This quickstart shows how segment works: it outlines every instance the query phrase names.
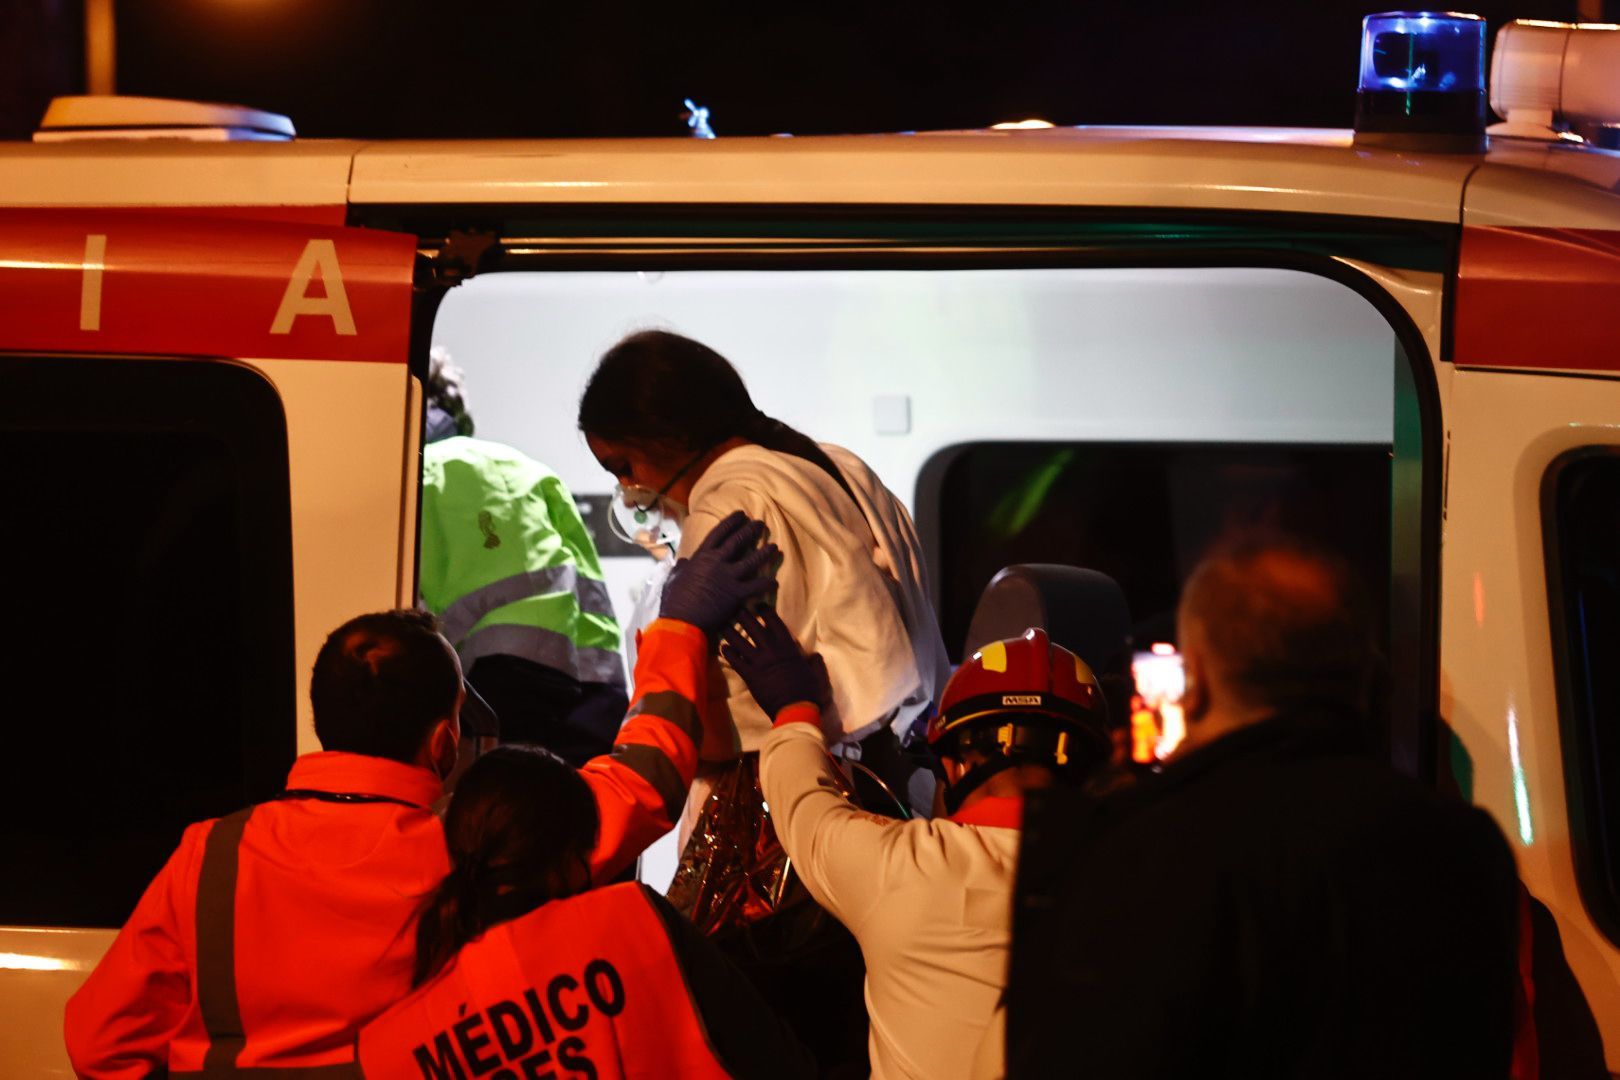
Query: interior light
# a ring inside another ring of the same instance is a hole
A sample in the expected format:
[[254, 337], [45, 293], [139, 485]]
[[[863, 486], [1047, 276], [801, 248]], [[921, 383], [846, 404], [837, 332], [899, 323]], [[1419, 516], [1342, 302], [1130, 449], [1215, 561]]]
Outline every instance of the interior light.
[[1152, 644], [1151, 651], [1154, 655], [1161, 656], [1172, 656], [1176, 654], [1176, 650], [1174, 645], [1166, 642], [1157, 642]]
[[1485, 20], [1476, 15], [1447, 12], [1385, 12], [1364, 18], [1355, 127], [1357, 143], [1461, 152], [1482, 150], [1485, 119]]

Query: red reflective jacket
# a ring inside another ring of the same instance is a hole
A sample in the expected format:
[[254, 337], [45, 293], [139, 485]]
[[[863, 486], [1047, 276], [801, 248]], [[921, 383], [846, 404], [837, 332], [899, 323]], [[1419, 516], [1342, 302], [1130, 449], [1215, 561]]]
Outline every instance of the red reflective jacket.
[[729, 1076], [710, 1045], [664, 925], [639, 885], [624, 883], [547, 904], [525, 915], [494, 927], [464, 947], [443, 971], [364, 1028], [359, 1038], [358, 1059], [367, 1080], [466, 1080], [478, 1076], [552, 1076], [721, 1078]]
[[[173, 1074], [269, 1068], [328, 1068], [334, 1076], [353, 1075], [353, 1040], [360, 1025], [408, 993], [414, 952], [414, 922], [419, 905], [448, 869], [441, 824], [427, 808], [442, 792], [438, 778], [423, 768], [355, 754], [323, 752], [300, 757], [289, 774], [288, 788], [313, 797], [278, 800], [187, 829], [174, 855], [155, 878], [102, 961], [67, 1005], [64, 1034], [70, 1059], [79, 1076], [136, 1080], [166, 1068]], [[602, 829], [591, 867], [597, 881], [610, 879], [674, 824], [696, 768], [697, 703], [705, 700], [709, 645], [701, 630], [661, 619], [645, 630], [636, 667], [637, 696], [612, 753], [588, 762], [581, 772], [596, 797]], [[316, 797], [323, 792], [379, 797], [382, 801], [332, 802]]]

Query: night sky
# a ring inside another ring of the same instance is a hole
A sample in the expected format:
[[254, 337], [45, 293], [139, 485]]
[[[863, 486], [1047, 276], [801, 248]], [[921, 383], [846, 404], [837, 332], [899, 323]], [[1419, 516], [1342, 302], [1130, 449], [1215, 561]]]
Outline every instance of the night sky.
[[[1121, 0], [1017, 3], [890, 2], [802, 4], [563, 3], [400, 0], [119, 0], [119, 90], [124, 93], [238, 102], [289, 114], [303, 136], [380, 137], [657, 135], [682, 133], [681, 99], [689, 95], [710, 108], [718, 134], [866, 132], [978, 126], [1033, 116], [1064, 123], [1347, 125], [1351, 121], [1360, 17], [1372, 6], [1335, 0], [1247, 5], [1125, 3]], [[80, 74], [76, 0], [8, 0], [13, 6], [1, 59], [36, 68], [56, 50], [55, 68], [0, 97], [9, 136], [26, 134], [44, 101], [43, 84], [71, 93]], [[1496, 25], [1512, 17], [1574, 18], [1575, 2], [1520, 1], [1472, 5]]]

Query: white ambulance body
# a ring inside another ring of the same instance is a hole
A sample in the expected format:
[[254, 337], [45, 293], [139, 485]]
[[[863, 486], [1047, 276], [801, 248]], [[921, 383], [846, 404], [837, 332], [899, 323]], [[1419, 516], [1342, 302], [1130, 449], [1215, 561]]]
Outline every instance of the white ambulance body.
[[[1620, 768], [1603, 617], [1603, 534], [1584, 533], [1620, 462], [1620, 155], [1553, 139], [1499, 138], [1479, 154], [1368, 148], [1342, 130], [1084, 128], [855, 137], [397, 143], [87, 139], [0, 147], [0, 436], [109, 464], [214, 446], [233, 523], [216, 524], [224, 554], [161, 538], [193, 528], [180, 510], [133, 537], [130, 510], [112, 514], [98, 543], [157, 551], [130, 573], [200, 591], [195, 610], [235, 598], [195, 634], [223, 641], [240, 699], [219, 709], [239, 733], [190, 761], [214, 788], [128, 824], [41, 755], [7, 801], [7, 887], [0, 889], [0, 1070], [9, 1076], [67, 1076], [60, 1012], [193, 810], [269, 796], [295, 753], [315, 748], [304, 686], [324, 634], [354, 613], [414, 603], [422, 389], [428, 347], [442, 343], [465, 369], [478, 434], [515, 444], [556, 468], [585, 504], [610, 487], [575, 433], [574, 406], [593, 359], [625, 331], [658, 324], [693, 334], [734, 359], [765, 410], [868, 459], [919, 518], [942, 611], [970, 610], [985, 522], [1044, 514], [1045, 464], [1011, 497], [994, 478], [1030, 447], [1063, 464], [1174, 459], [1171, 497], [1196, 501], [1202, 457], [1236, 464], [1274, 453], [1346, 454], [1346, 470], [1377, 462], [1375, 497], [1348, 509], [1381, 539], [1390, 664], [1389, 755], [1398, 766], [1486, 806], [1513, 844], [1525, 884], [1550, 910], [1620, 1071], [1620, 846], [1610, 839]], [[108, 718], [74, 716], [75, 687], [58, 687], [57, 709], [9, 719], [38, 733], [38, 749], [83, 760], [191, 735], [155, 724], [99, 746]], [[161, 642], [150, 687], [136, 671], [129, 693], [189, 693], [191, 638]], [[1130, 493], [1098, 473], [1063, 491], [1098, 492], [1087, 521], [1135, 521]], [[614, 601], [625, 614], [646, 560], [604, 547]], [[81, 654], [86, 688], [119, 638], [33, 644]], [[60, 575], [48, 544], [23, 537], [18, 578]], [[1184, 571], [1199, 535], [1165, 544], [1167, 580]], [[126, 477], [105, 481], [109, 506], [139, 505]], [[211, 480], [151, 480], [168, 500]], [[92, 804], [104, 846], [63, 839], [88, 827]], [[148, 793], [159, 803], [190, 782], [183, 775]], [[141, 847], [129, 866], [108, 863], [121, 845]], [[33, 635], [33, 611], [7, 613]]]

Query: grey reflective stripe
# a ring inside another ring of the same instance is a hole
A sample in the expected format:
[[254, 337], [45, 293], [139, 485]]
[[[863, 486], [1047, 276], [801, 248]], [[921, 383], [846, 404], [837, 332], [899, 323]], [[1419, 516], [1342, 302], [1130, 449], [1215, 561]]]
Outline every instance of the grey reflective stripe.
[[364, 1075], [356, 1063], [340, 1063], [320, 1066], [236, 1067], [206, 1068], [200, 1071], [174, 1070], [164, 1074], [171, 1078], [198, 1078], [202, 1080], [314, 1080], [361, 1080]]
[[701, 743], [702, 729], [698, 711], [691, 701], [675, 691], [654, 691], [639, 697], [627, 712], [626, 722], [644, 713], [648, 713], [674, 723], [696, 744]]
[[582, 611], [611, 618], [616, 616], [605, 582], [579, 575], [574, 591], [579, 600]]
[[206, 838], [197, 886], [195, 924], [198, 1005], [204, 1027], [210, 1039], [202, 1073], [215, 1076], [218, 1069], [232, 1069], [245, 1041], [236, 989], [235, 968], [235, 901], [240, 842], [253, 806], [217, 820]]
[[617, 651], [593, 647], [579, 647], [565, 634], [543, 628], [510, 624], [499, 624], [480, 629], [458, 645], [458, 650], [464, 670], [470, 669], [476, 660], [488, 655], [508, 655], [520, 657], [556, 669], [581, 681], [605, 684], [621, 689], [627, 686], [621, 656]]
[[249, 807], [217, 820], [206, 838], [198, 879], [195, 917], [197, 1002], [209, 1043], [201, 1071], [170, 1071], [171, 1077], [195, 1077], [210, 1080], [352, 1080], [362, 1075], [353, 1062], [316, 1066], [242, 1067], [235, 1061], [246, 1043], [236, 986], [235, 953], [235, 905], [241, 838], [255, 807]]
[[686, 786], [676, 766], [664, 752], [654, 747], [636, 744], [622, 744], [614, 747], [610, 756], [612, 760], [621, 763], [649, 782], [664, 801], [666, 813], [671, 824], [679, 821], [685, 804], [687, 791]]
[[448, 607], [441, 618], [443, 633], [452, 643], [457, 643], [489, 613], [509, 604], [533, 597], [561, 593], [574, 594], [582, 612], [612, 617], [614, 613], [605, 583], [580, 574], [573, 564], [563, 564], [525, 572], [494, 582], [458, 599]]

